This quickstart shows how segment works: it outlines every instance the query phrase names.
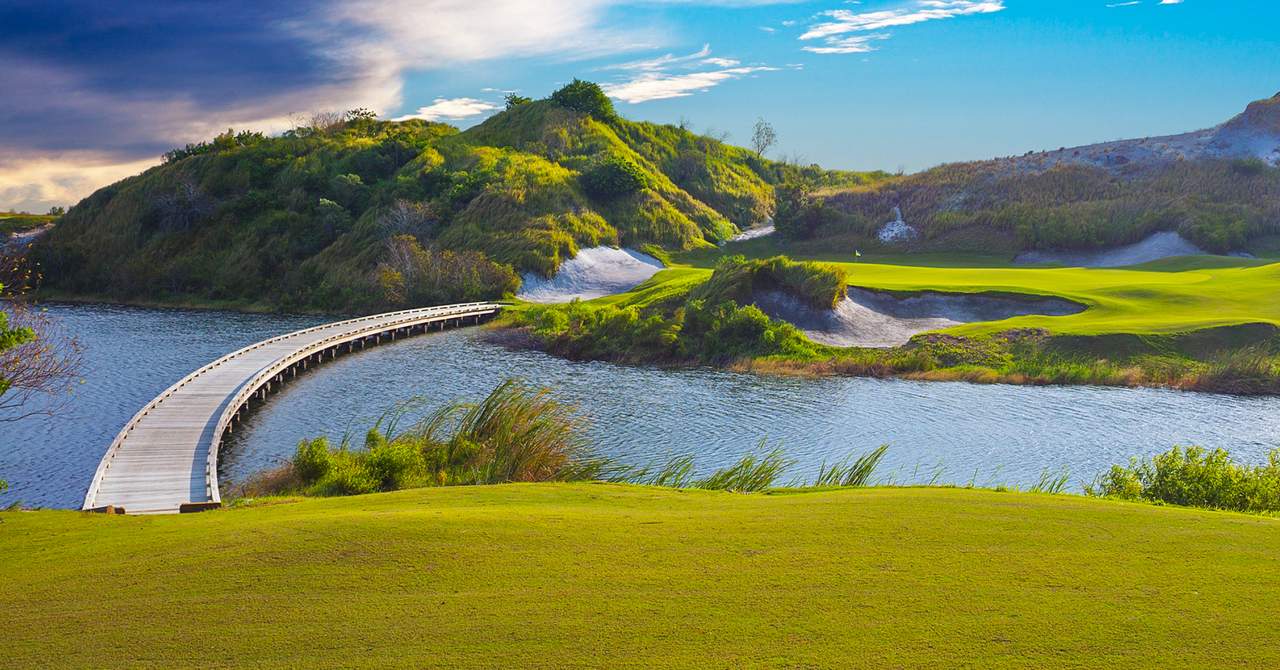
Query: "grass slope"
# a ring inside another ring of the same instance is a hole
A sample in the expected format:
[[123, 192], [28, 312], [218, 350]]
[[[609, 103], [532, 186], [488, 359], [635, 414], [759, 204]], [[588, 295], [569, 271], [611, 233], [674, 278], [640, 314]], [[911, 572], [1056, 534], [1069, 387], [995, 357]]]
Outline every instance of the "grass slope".
[[12, 615], [0, 631], [0, 644], [9, 667], [1000, 667], [1265, 667], [1280, 664], [1280, 649], [1272, 643], [1272, 605], [1280, 596], [1280, 526], [1275, 519], [1056, 496], [949, 489], [865, 489], [778, 495], [747, 495], [620, 486], [539, 484], [427, 489], [169, 517], [108, 517], [56, 511], [0, 514], [0, 606]]
[[[1041, 328], [1058, 335], [1134, 334], [1139, 335], [1177, 334], [1218, 327], [1260, 323], [1280, 326], [1280, 301], [1275, 298], [1280, 282], [1280, 263], [1266, 264], [1256, 260], [1219, 257], [1176, 258], [1122, 269], [987, 267], [967, 267], [967, 256], [958, 259], [938, 258], [939, 266], [904, 265], [888, 262], [836, 262], [830, 254], [814, 258], [843, 269], [851, 286], [890, 291], [934, 291], [954, 293], [992, 292], [1068, 298], [1089, 306], [1085, 312], [1066, 316], [1024, 316], [1000, 321], [961, 325], [941, 332], [959, 335], [986, 335], [1014, 328]], [[633, 291], [590, 302], [602, 305], [649, 305], [658, 297], [694, 286], [711, 276], [712, 257], [705, 255], [677, 256], [678, 266], [659, 273]]]

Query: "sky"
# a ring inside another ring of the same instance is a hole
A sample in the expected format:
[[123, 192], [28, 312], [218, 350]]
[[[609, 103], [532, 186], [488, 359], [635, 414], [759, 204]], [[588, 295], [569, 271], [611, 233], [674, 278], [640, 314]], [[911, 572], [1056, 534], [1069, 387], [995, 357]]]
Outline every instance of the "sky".
[[139, 2], [88, 0], [0, 0], [0, 210], [40, 211], [73, 204], [95, 189], [158, 163], [161, 153], [230, 128], [282, 132], [313, 112], [367, 107], [387, 118], [421, 117], [468, 127], [498, 110], [507, 91], [541, 98], [575, 77], [599, 82], [627, 118], [678, 123], [746, 145], [757, 118], [771, 122], [780, 138], [771, 156], [844, 169], [921, 170], [938, 164], [1210, 127], [1280, 89], [1280, 2], [1273, 0], [684, 0], [318, 0], [272, 3], [250, 0]]

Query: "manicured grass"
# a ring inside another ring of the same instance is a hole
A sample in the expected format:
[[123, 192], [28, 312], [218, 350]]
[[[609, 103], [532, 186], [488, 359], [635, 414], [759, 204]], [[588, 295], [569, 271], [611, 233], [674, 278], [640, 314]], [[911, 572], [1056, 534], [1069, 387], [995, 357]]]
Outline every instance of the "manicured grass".
[[[869, 257], [853, 262], [833, 254], [795, 255], [796, 260], [821, 260], [842, 266], [853, 286], [894, 291], [993, 292], [1057, 296], [1080, 302], [1089, 308], [1084, 312], [1067, 316], [1024, 316], [1003, 321], [962, 325], [943, 332], [959, 335], [981, 335], [1017, 328], [1043, 328], [1054, 334], [1072, 335], [1131, 334], [1145, 335], [1182, 333], [1216, 327], [1256, 323], [1280, 324], [1280, 264], [1260, 260], [1212, 256], [1175, 258], [1127, 268], [1034, 268], [1009, 266], [999, 267], [996, 258], [929, 256], [904, 265], [902, 259]], [[677, 260], [707, 267], [711, 257], [687, 256]]]
[[535, 484], [424, 489], [165, 517], [112, 517], [61, 511], [0, 514], [0, 606], [7, 615], [0, 637], [6, 667], [1081, 667], [1276, 667], [1280, 649], [1274, 642], [1274, 604], [1280, 600], [1280, 521], [1270, 518], [1057, 496], [950, 489], [871, 489], [752, 495], [596, 484]]

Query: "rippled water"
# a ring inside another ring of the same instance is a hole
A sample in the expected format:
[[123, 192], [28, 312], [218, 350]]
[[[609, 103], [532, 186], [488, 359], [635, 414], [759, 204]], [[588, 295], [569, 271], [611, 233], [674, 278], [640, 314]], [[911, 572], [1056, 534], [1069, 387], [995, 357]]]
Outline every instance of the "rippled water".
[[[711, 370], [667, 371], [599, 363], [572, 363], [535, 352], [512, 351], [483, 341], [476, 328], [422, 336], [345, 356], [301, 376], [254, 413], [223, 448], [224, 476], [238, 480], [289, 455], [301, 437], [361, 435], [388, 407], [420, 395], [423, 412], [457, 397], [478, 398], [504, 378], [518, 376], [553, 387], [590, 417], [592, 435], [601, 453], [639, 464], [669, 453], [693, 453], [703, 471], [735, 459], [765, 438], [782, 444], [796, 462], [791, 476], [810, 479], [822, 462], [884, 443], [892, 445], [879, 473], [900, 482], [928, 480], [940, 466], [943, 481], [1023, 485], [1033, 482], [1045, 467], [1068, 467], [1076, 482], [1115, 462], [1189, 443], [1229, 448], [1240, 459], [1259, 460], [1280, 441], [1280, 399], [1084, 387], [1040, 388], [839, 378], [817, 379], [770, 378]], [[0, 500], [59, 507], [77, 507], [100, 456], [119, 429], [137, 409], [182, 375], [219, 355], [259, 339], [317, 323], [321, 318], [89, 306], [56, 306], [50, 309], [86, 346], [86, 380], [63, 417], [0, 424], [0, 475], [13, 486]]]

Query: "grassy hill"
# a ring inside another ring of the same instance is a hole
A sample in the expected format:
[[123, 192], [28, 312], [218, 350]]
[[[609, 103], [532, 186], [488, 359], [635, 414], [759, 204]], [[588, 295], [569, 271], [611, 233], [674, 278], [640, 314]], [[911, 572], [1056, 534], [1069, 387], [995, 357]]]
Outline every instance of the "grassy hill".
[[1280, 527], [1275, 519], [1061, 496], [954, 489], [870, 489], [754, 495], [593, 484], [537, 484], [423, 489], [347, 498], [317, 499], [183, 516], [115, 517], [58, 511], [0, 513], [0, 606], [14, 614], [0, 631], [6, 664], [12, 667], [1022, 667], [1266, 667], [1280, 664], [1280, 651], [1272, 642], [1272, 605], [1280, 596]]
[[164, 164], [100, 190], [71, 209], [56, 230], [35, 249], [52, 293], [128, 301], [199, 303], [333, 311], [365, 311], [433, 302], [497, 297], [516, 288], [520, 272], [550, 273], [581, 246], [653, 244], [671, 251], [709, 247], [766, 218], [774, 208], [773, 184], [795, 177], [839, 184], [863, 183], [882, 177], [787, 166], [761, 159], [750, 152], [675, 127], [632, 122], [618, 116], [596, 85], [576, 81], [548, 99], [517, 104], [464, 133], [438, 123], [381, 121], [360, 110], [271, 137], [231, 130], [209, 142], [171, 151]]
[[[1218, 127], [1177, 136], [1130, 140], [1027, 154], [1023, 156], [948, 165], [874, 184], [840, 188], [790, 190], [779, 208], [778, 226], [802, 251], [829, 248], [833, 244], [875, 251], [1014, 253], [1027, 250], [1104, 248], [1135, 242], [1156, 231], [1176, 231], [1209, 252], [1249, 251], [1262, 256], [1280, 253], [1280, 97], [1252, 103], [1245, 112]], [[877, 234], [885, 223], [893, 220], [895, 206], [919, 236], [906, 242], [882, 243]]]

